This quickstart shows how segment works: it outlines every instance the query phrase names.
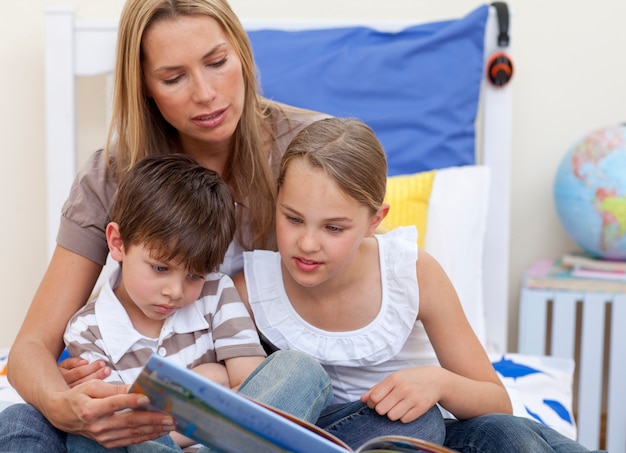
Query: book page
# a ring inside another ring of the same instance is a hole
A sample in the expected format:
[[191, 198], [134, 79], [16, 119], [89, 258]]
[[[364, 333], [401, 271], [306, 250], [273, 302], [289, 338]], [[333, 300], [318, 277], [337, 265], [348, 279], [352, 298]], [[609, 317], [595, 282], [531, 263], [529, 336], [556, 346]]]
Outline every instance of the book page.
[[382, 436], [369, 440], [358, 449], [355, 453], [410, 453], [414, 452], [435, 453], [454, 453], [453, 451], [442, 446], [421, 440], [402, 436]]

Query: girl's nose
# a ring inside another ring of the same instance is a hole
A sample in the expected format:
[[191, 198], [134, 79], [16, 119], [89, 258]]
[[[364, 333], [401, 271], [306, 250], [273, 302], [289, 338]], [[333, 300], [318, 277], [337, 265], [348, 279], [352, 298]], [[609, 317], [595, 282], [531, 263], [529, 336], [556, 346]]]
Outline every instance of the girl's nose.
[[299, 245], [300, 249], [305, 252], [313, 252], [319, 250], [319, 241], [315, 232], [309, 231], [305, 231], [301, 236], [299, 240]]

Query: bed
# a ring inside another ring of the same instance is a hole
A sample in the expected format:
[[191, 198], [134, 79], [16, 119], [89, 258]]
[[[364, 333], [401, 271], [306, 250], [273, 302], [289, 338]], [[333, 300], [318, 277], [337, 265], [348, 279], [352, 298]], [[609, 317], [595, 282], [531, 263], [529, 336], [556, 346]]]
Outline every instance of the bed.
[[[377, 23], [243, 20], [252, 42], [264, 95], [277, 100], [341, 116], [358, 117], [372, 126], [385, 146], [389, 162], [389, 201], [392, 207], [386, 228], [407, 224], [418, 225], [420, 244], [440, 261], [456, 287], [473, 328], [485, 346], [514, 403], [515, 413], [552, 426], [571, 438], [578, 436], [572, 410], [573, 360], [508, 353], [508, 273], [512, 83], [495, 84], [488, 80], [486, 67], [495, 53], [509, 55], [509, 20], [503, 22], [494, 5], [481, 4], [461, 18], [422, 24], [404, 21]], [[46, 37], [46, 61], [47, 225], [49, 254], [53, 251], [60, 212], [77, 168], [76, 123], [76, 79], [110, 73], [113, 67], [117, 19], [76, 19], [72, 6], [48, 6], [45, 11]], [[20, 399], [6, 382], [0, 380], [0, 408]], [[8, 348], [0, 351], [0, 370], [4, 365]]]

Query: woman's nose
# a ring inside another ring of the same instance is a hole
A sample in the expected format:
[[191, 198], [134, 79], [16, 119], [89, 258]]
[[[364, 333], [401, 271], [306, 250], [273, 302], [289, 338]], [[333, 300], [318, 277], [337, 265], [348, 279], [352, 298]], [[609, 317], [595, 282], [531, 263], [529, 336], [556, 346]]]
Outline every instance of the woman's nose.
[[193, 100], [198, 103], [209, 104], [215, 97], [216, 93], [210, 76], [205, 74], [198, 74], [195, 78], [193, 90]]

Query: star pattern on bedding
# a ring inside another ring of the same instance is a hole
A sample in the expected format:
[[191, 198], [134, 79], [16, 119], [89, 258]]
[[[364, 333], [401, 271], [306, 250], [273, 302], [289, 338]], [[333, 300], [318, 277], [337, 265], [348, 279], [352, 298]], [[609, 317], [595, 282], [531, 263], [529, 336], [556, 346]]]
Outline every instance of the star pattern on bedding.
[[[515, 354], [506, 354], [495, 360], [492, 357], [492, 364], [511, 396], [515, 415], [526, 417], [553, 428], [567, 436], [575, 439], [577, 430], [571, 406], [572, 398], [571, 390], [573, 370], [573, 362], [565, 359], [556, 361], [552, 360], [548, 361], [545, 357], [534, 357]], [[516, 402], [514, 399], [516, 394], [518, 397]]]

